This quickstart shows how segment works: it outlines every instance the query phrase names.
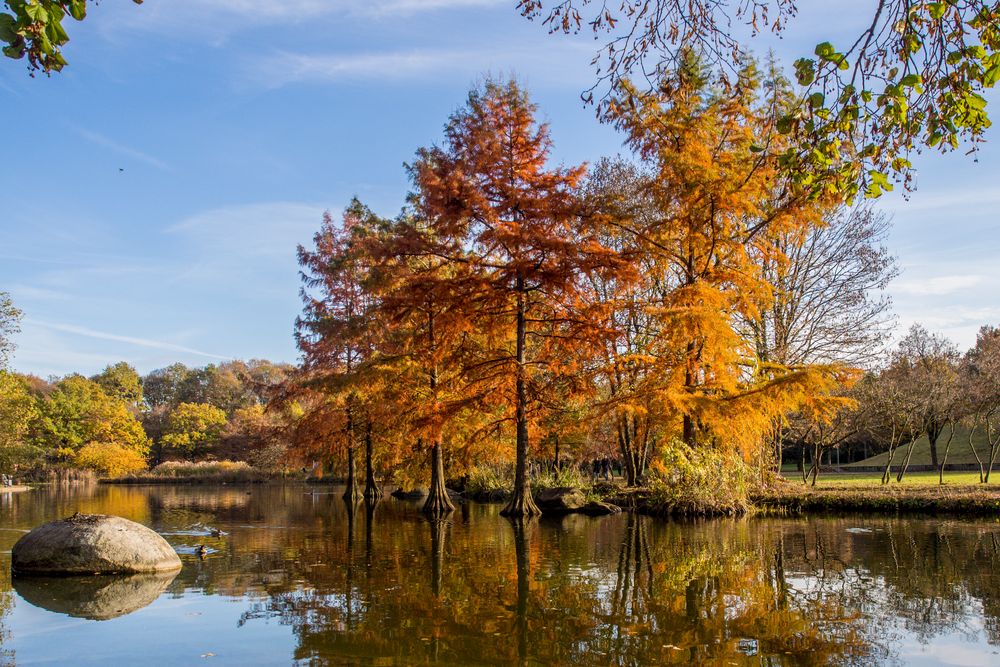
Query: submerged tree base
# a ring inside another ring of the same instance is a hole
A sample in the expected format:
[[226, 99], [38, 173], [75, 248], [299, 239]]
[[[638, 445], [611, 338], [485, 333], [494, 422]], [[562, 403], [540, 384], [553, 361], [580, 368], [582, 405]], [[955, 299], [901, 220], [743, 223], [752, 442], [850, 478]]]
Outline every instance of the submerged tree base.
[[431, 483], [428, 496], [423, 508], [424, 512], [433, 515], [438, 515], [453, 512], [455, 508], [449, 496], [445, 481], [442, 446], [440, 442], [435, 442], [431, 451]]
[[438, 515], [450, 513], [455, 511], [455, 505], [453, 504], [445, 487], [441, 485], [439, 491], [430, 493], [427, 498], [421, 510], [429, 515]]
[[379, 501], [383, 496], [382, 490], [373, 480], [369, 480], [366, 484], [363, 496], [366, 501]]
[[531, 517], [541, 515], [541, 511], [534, 502], [530, 490], [522, 490], [516, 490], [509, 502], [500, 513], [504, 517]]

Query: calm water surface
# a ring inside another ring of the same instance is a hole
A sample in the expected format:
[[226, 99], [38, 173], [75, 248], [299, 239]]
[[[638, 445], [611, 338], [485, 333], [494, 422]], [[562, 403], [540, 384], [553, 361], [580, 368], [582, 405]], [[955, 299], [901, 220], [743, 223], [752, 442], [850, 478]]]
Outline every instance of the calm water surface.
[[[161, 664], [165, 665], [402, 664], [650, 665], [663, 664], [758, 665], [1000, 665], [1000, 524], [990, 521], [849, 518], [759, 519], [675, 523], [625, 515], [603, 518], [571, 517], [514, 524], [498, 516], [498, 506], [467, 504], [445, 521], [427, 521], [416, 504], [387, 499], [371, 510], [362, 505], [350, 513], [335, 489], [299, 487], [97, 487], [38, 490], [0, 497], [0, 665]], [[74, 512], [119, 514], [157, 529], [179, 551], [185, 567], [174, 577], [10, 581], [10, 547], [27, 529]], [[194, 554], [198, 544], [210, 549], [203, 559]]]

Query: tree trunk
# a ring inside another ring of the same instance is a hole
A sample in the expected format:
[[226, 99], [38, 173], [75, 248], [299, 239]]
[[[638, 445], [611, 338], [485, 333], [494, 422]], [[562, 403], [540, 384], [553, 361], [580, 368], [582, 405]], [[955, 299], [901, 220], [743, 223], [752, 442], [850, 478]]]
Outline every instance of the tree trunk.
[[901, 483], [904, 477], [911, 459], [912, 454], [916, 441], [916, 437], [912, 437], [907, 449], [907, 452], [896, 479], [897, 483]]
[[382, 497], [382, 491], [375, 481], [373, 462], [373, 452], [372, 425], [370, 420], [366, 420], [365, 431], [365, 449], [366, 479], [364, 493], [365, 500], [375, 501]]
[[886, 464], [882, 477], [881, 482], [882, 485], [888, 485], [891, 479], [891, 465], [897, 448], [899, 443], [897, 439], [899, 436], [897, 425], [893, 422], [892, 427], [892, 431], [889, 443], [889, 447]]
[[818, 442], [814, 446], [814, 450], [813, 452], [811, 473], [812, 477], [811, 486], [815, 488], [822, 463], [822, 456], [823, 452], [822, 447]]
[[350, 398], [348, 404], [345, 409], [346, 415], [346, 421], [345, 432], [347, 440], [347, 472], [346, 487], [342, 498], [352, 507], [360, 500], [361, 496], [358, 487], [356, 475], [355, 448], [355, 442], [353, 420], [353, 415], [350, 402]]
[[453, 512], [455, 508], [449, 497], [445, 483], [442, 444], [438, 441], [433, 444], [431, 455], [431, 484], [428, 496], [423, 507], [423, 511], [432, 515], [444, 514]]
[[632, 449], [629, 441], [627, 427], [625, 421], [627, 417], [619, 417], [617, 420], [617, 425], [616, 429], [620, 452], [624, 462], [627, 486], [632, 487], [636, 486], [637, 482], [637, 472], [635, 468], [635, 460], [632, 454]]
[[639, 486], [643, 484], [646, 466], [649, 459], [649, 445], [648, 440], [649, 432], [646, 426], [643, 427], [640, 438], [640, 429], [638, 419], [634, 415], [632, 419], [633, 431], [633, 450], [635, 453], [635, 460], [634, 464], [635, 474], [635, 485]]
[[695, 423], [693, 417], [684, 414], [682, 428], [682, 438], [685, 444], [693, 447], [695, 444], [696, 435], [695, 428]]
[[943, 475], [950, 449], [953, 440], [955, 429], [955, 425], [954, 421], [949, 421], [949, 432], [939, 470], [939, 485], [943, 485]]
[[891, 466], [897, 447], [894, 439], [890, 443], [886, 464], [881, 481], [882, 486], [888, 484], [891, 479]]
[[554, 468], [557, 473], [561, 469], [560, 460], [560, 442], [559, 435], [555, 433], [554, 438]]
[[940, 435], [942, 429], [935, 426], [927, 429], [927, 433], [929, 444], [931, 463], [932, 466], [937, 467], [938, 465], [937, 441]]
[[979, 471], [980, 483], [985, 483], [984, 473], [985, 474], [983, 462], [974, 444], [974, 436], [979, 420], [979, 416], [977, 413], [969, 431], [968, 439], [970, 447], [979, 467]]
[[[693, 369], [696, 346], [696, 342], [692, 340], [688, 342], [686, 348], [687, 354], [685, 374], [685, 388], [693, 392], [696, 382], [696, 376]], [[686, 414], [683, 416], [682, 429], [682, 438], [684, 443], [693, 448], [696, 443], [696, 423], [693, 416]], [[693, 284], [693, 281], [688, 281], [688, 284]]]
[[991, 472], [996, 460], [998, 453], [1000, 453], [1000, 434], [997, 434], [995, 439], [991, 422], [987, 421], [987, 439], [990, 446], [990, 453], [989, 466], [986, 468], [984, 482], [988, 484]]
[[345, 502], [352, 506], [360, 501], [361, 495], [357, 484], [355, 458], [355, 447], [348, 447], [346, 488], [342, 497]]
[[529, 445], [528, 438], [526, 378], [525, 376], [526, 314], [523, 276], [517, 276], [517, 321], [516, 344], [517, 371], [516, 386], [516, 464], [514, 486], [511, 500], [500, 513], [505, 516], [535, 516], [541, 513], [532, 498], [528, 470]]

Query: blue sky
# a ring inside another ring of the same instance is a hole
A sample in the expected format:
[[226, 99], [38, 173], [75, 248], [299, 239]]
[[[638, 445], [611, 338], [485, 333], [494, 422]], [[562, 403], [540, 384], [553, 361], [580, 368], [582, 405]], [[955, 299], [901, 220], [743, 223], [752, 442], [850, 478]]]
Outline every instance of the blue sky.
[[[300, 308], [295, 245], [309, 240], [326, 208], [337, 213], [354, 194], [386, 216], [399, 210], [408, 186], [402, 166], [419, 146], [438, 141], [444, 122], [483, 73], [515, 74], [530, 90], [552, 128], [557, 162], [578, 163], [621, 151], [621, 139], [598, 122], [577, 96], [592, 78], [593, 40], [548, 36], [544, 28], [519, 17], [511, 0], [148, 0], [139, 7], [126, 0], [104, 0], [83, 23], [70, 25], [69, 66], [61, 75], [29, 79], [21, 62], [0, 61], [7, 171], [0, 187], [6, 216], [0, 222], [0, 290], [9, 291], [25, 316], [13, 364], [17, 370], [43, 375], [93, 371], [123, 359], [145, 372], [179, 360], [195, 366], [231, 358], [297, 359], [291, 328]], [[1000, 160], [995, 133], [978, 156], [918, 156], [918, 189], [907, 202], [894, 194], [878, 204], [895, 216], [891, 245], [904, 271], [891, 290], [901, 328], [918, 320], [967, 347], [982, 323], [1000, 323], [997, 216], [1000, 194], [994, 174]], [[872, 3], [852, 0], [828, 9], [805, 8], [783, 40], [760, 41], [760, 52], [772, 47], [788, 63], [815, 43], [855, 31]]]

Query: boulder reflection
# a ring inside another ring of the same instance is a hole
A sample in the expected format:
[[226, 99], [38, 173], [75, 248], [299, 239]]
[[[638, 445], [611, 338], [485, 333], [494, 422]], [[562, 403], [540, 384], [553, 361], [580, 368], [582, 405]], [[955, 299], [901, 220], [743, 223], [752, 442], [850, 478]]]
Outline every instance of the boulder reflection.
[[80, 577], [18, 577], [13, 580], [13, 588], [22, 599], [37, 607], [71, 616], [96, 620], [106, 620], [123, 616], [147, 606], [163, 594], [176, 576], [175, 572], [156, 575], [111, 575]]

